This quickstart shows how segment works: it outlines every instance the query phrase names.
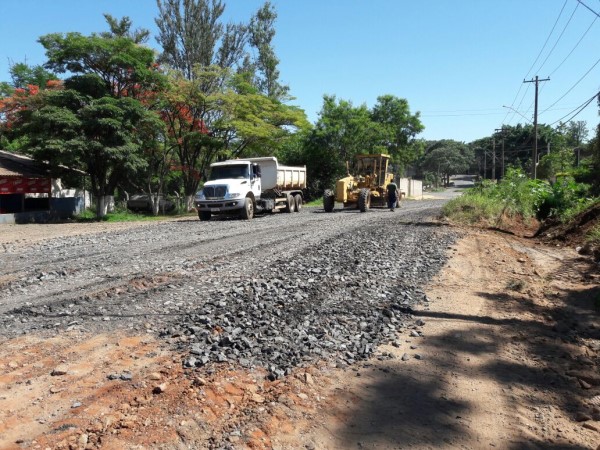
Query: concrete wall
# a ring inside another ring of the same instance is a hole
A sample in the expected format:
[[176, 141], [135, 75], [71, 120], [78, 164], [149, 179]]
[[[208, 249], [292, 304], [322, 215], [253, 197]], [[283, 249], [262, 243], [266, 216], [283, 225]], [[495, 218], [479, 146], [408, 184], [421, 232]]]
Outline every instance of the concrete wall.
[[417, 180], [409, 178], [400, 178], [399, 185], [400, 191], [405, 193], [407, 198], [421, 198], [423, 194], [423, 185], [421, 180]]

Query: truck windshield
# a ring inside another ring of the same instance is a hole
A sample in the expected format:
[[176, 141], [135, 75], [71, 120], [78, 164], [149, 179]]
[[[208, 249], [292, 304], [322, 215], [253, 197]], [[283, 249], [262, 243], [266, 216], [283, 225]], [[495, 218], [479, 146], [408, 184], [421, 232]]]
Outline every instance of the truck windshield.
[[249, 178], [249, 165], [227, 165], [225, 166], [218, 166], [212, 167], [210, 175], [209, 180], [230, 179], [245, 179]]

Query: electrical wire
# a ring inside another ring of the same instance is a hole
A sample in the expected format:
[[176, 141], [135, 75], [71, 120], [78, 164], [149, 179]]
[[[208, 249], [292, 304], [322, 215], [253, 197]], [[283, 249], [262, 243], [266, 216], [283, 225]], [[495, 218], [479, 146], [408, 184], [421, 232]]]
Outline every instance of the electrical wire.
[[589, 74], [600, 62], [600, 57], [581, 78], [559, 98], [547, 108], [540, 113], [539, 112], [540, 115], [547, 111], [554, 106], [567, 95]]
[[[557, 24], [569, 0], [565, 0], [565, 1], [553, 26], [536, 58], [527, 72], [524, 78], [527, 78], [531, 72], [531, 71], [539, 59], [545, 48], [549, 40], [552, 35]], [[510, 106], [513, 107], [523, 87], [523, 84], [521, 84]], [[502, 124], [506, 123], [506, 120], [510, 114], [510, 112], [507, 112]], [[522, 99], [520, 103], [516, 109], [519, 109]], [[510, 120], [513, 119], [515, 114], [513, 114]], [[527, 89], [530, 87], [528, 85]]]
[[556, 121], [550, 124], [550, 126], [552, 126], [560, 122], [564, 119], [572, 114], [574, 114], [565, 122], [569, 122], [587, 107], [595, 99], [600, 95], [600, 91], [595, 94], [589, 99], [579, 106], [567, 114]]
[[539, 67], [537, 71], [539, 73], [544, 66], [548, 59], [551, 55], [556, 47], [574, 16], [579, 6], [579, 3], [577, 3], [567, 22], [563, 28], [560, 34], [555, 42], [553, 46], [550, 50], [548, 54], [542, 63]]
[[553, 26], [545, 42], [533, 63], [525, 76], [525, 78], [527, 78], [531, 72], [533, 68], [539, 59], [545, 48], [556, 27], [561, 16], [569, 0], [565, 0], [565, 1]]
[[585, 37], [596, 21], [597, 21], [598, 17], [595, 17], [594, 19], [583, 34], [575, 45], [567, 55], [562, 61], [555, 69], [550, 72], [549, 76], [551, 76], [562, 66], [575, 50], [579, 45]]
[[579, 4], [583, 5], [586, 8], [598, 17], [600, 17], [600, 14], [598, 13], [588, 6], [581, 0], [577, 0]]

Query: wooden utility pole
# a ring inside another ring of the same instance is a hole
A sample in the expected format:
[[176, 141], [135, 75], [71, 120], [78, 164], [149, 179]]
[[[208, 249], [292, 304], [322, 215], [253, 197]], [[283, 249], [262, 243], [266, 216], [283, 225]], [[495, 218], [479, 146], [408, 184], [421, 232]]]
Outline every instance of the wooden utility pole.
[[496, 148], [495, 137], [493, 137], [492, 166], [492, 175], [491, 179], [494, 181], [496, 181]]
[[539, 82], [545, 81], [549, 81], [551, 78], [541, 79], [536, 75], [535, 79], [529, 80], [525, 80], [522, 82], [526, 83], [535, 82], [535, 95], [534, 118], [534, 146], [532, 152], [532, 160], [531, 177], [536, 180], [537, 174], [537, 157], [538, 135], [537, 129], [538, 127], [538, 123], [537, 119], [538, 113], [538, 92]]
[[487, 152], [484, 148], [484, 165], [483, 178], [486, 179], [487, 179]]
[[503, 179], [505, 175], [505, 158], [504, 154], [505, 146], [505, 137], [504, 132], [505, 134], [506, 129], [503, 127], [499, 129], [495, 129], [495, 132], [500, 132], [502, 136], [501, 158], [501, 178]]

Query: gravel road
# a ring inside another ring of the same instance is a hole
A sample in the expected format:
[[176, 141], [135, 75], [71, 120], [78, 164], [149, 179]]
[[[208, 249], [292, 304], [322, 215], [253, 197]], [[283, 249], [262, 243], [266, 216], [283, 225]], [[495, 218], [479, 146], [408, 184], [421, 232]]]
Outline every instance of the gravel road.
[[409, 326], [406, 313], [418, 302], [428, 301], [420, 287], [444, 266], [447, 248], [457, 238], [449, 229], [434, 221], [444, 200], [406, 201], [397, 212], [374, 209], [364, 214], [353, 211], [338, 211], [328, 214], [317, 208], [304, 208], [300, 213], [267, 215], [248, 222], [225, 218], [202, 223], [198, 219], [152, 223], [129, 229], [51, 239], [26, 247], [6, 245], [0, 252], [0, 335], [10, 337], [31, 332], [54, 334], [66, 329], [89, 333], [116, 329], [154, 333], [169, 338], [177, 335], [180, 348], [184, 353], [183, 365], [191, 368], [223, 362], [266, 367], [274, 379], [282, 376], [292, 368], [324, 357], [341, 366], [368, 357], [380, 343], [395, 340], [396, 330]]

